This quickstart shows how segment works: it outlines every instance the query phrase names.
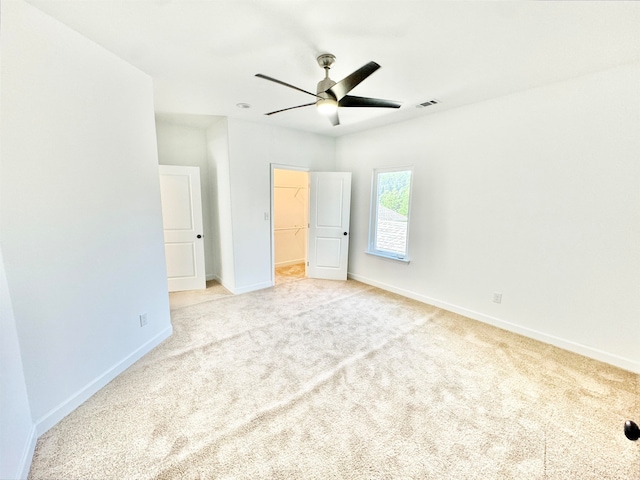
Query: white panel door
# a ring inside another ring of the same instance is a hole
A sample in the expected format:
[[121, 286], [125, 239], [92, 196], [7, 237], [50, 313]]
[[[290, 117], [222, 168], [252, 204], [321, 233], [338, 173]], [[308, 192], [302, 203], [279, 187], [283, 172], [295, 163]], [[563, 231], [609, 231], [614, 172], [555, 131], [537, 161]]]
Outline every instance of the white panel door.
[[307, 277], [314, 278], [341, 280], [346, 280], [347, 276], [349, 236], [351, 182], [351, 172], [310, 172], [309, 232]]
[[169, 291], [193, 290], [206, 288], [206, 282], [204, 252], [204, 246], [202, 237], [203, 227], [199, 167], [171, 166], [159, 166], [165, 249]]

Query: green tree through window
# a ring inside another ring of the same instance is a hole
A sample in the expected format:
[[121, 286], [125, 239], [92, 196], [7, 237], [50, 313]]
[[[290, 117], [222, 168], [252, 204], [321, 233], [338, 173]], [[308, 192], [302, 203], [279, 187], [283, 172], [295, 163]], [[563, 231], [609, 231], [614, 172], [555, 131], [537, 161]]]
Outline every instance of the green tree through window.
[[379, 204], [404, 216], [408, 216], [409, 203], [410, 183], [411, 171], [401, 171], [399, 172], [381, 173], [378, 178], [379, 184], [378, 183]]

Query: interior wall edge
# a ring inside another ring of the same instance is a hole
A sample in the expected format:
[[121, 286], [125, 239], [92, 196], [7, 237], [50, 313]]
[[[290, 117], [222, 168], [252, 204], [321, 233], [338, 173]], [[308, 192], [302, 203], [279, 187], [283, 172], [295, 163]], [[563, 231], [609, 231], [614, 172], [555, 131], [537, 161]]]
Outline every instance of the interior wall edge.
[[35, 422], [35, 428], [38, 437], [45, 433], [92, 396], [132, 365], [172, 335], [173, 331], [173, 327], [171, 325], [162, 331], [105, 371], [100, 375], [53, 408]]
[[434, 306], [495, 327], [572, 352], [640, 375], [640, 362], [572, 341], [558, 337], [533, 329], [521, 326], [511, 322], [428, 296], [381, 282], [361, 275], [348, 272], [348, 278], [430, 305]]

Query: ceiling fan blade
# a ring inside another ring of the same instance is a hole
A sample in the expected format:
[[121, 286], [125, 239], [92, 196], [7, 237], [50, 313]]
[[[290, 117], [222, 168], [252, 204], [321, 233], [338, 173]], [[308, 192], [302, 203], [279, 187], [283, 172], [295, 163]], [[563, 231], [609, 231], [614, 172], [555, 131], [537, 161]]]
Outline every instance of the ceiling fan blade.
[[352, 73], [337, 83], [326, 91], [330, 93], [339, 101], [350, 91], [378, 69], [380, 68], [380, 65], [372, 61]]
[[339, 102], [339, 107], [367, 107], [390, 108], [400, 108], [401, 102], [374, 98], [345, 95]]
[[315, 105], [315, 102], [311, 103], [310, 103], [287, 108], [275, 111], [270, 112], [265, 114], [266, 115], [271, 115], [285, 111], [300, 108]]
[[317, 95], [308, 91], [302, 89], [294, 86], [287, 83], [268, 76], [261, 74], [255, 74], [256, 77], [271, 81], [282, 85], [299, 91], [313, 96], [318, 98], [322, 98]]
[[327, 116], [327, 117], [331, 122], [333, 126], [336, 126], [340, 125], [339, 116], [337, 110], [336, 112]]

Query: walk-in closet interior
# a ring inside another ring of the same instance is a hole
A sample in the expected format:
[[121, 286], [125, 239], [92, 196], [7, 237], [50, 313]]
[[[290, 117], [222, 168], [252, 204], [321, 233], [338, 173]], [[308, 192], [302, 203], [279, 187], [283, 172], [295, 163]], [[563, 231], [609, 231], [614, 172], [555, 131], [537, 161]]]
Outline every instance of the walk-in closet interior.
[[273, 215], [274, 235], [274, 265], [276, 272], [283, 267], [300, 266], [303, 270], [306, 263], [307, 247], [308, 203], [308, 173], [304, 171], [274, 169]]

